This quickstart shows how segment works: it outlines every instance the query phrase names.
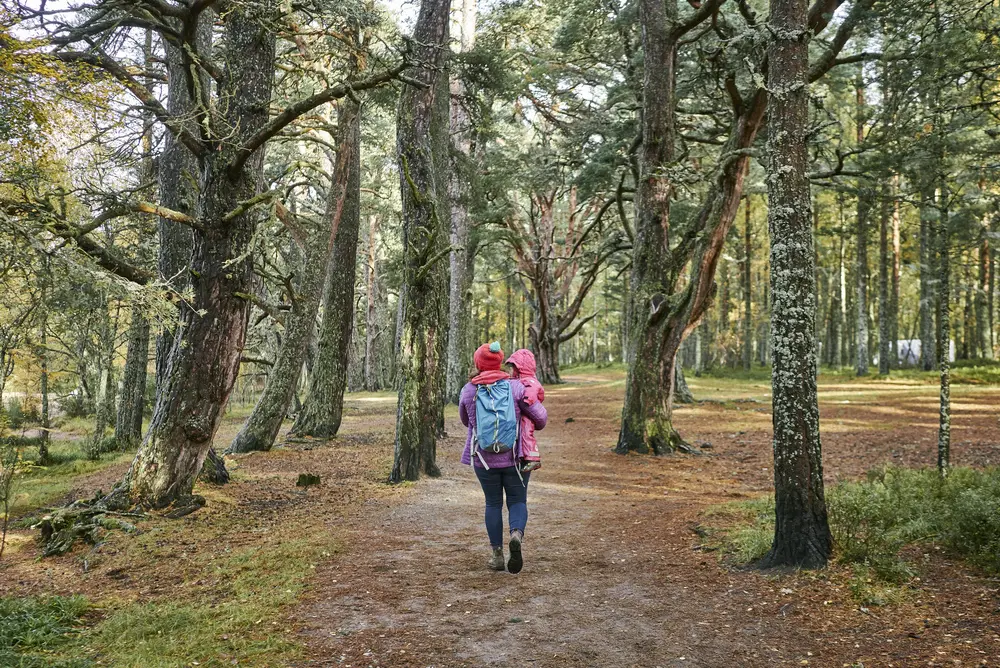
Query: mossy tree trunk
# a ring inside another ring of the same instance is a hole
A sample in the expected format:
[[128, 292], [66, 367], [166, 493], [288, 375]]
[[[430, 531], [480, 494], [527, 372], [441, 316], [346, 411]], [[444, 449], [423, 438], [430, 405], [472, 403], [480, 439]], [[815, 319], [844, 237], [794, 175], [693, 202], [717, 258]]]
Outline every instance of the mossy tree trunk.
[[768, 89], [770, 96], [768, 115], [767, 172], [769, 200], [768, 215], [771, 268], [773, 373], [772, 378], [776, 525], [772, 548], [759, 564], [763, 568], [778, 567], [823, 568], [833, 549], [825, 506], [816, 381], [817, 365], [814, 331], [815, 297], [815, 269], [810, 214], [807, 138], [808, 126], [808, 54], [807, 5], [805, 0], [770, 0]]
[[169, 355], [150, 428], [118, 493], [131, 503], [160, 509], [188, 498], [208, 452], [237, 377], [248, 321], [252, 275], [250, 259], [244, 256], [261, 213], [250, 205], [261, 192], [263, 161], [262, 146], [241, 156], [242, 146], [268, 123], [275, 54], [275, 33], [266, 26], [270, 7], [236, 7], [227, 16], [224, 68], [219, 86], [220, 107], [214, 120], [228, 128], [230, 141], [219, 143], [215, 151], [204, 151], [199, 160], [201, 186], [197, 206], [201, 228], [195, 236], [191, 266], [192, 309], [184, 309]]
[[394, 461], [389, 481], [417, 480], [420, 474], [439, 475], [436, 459], [436, 443], [445, 390], [443, 370], [447, 337], [449, 268], [449, 233], [447, 199], [448, 85], [447, 70], [450, 6], [448, 0], [423, 0], [413, 34], [415, 67], [408, 74], [424, 87], [406, 86], [400, 97], [397, 115], [397, 138], [403, 218], [404, 267], [398, 321], [399, 357], [396, 374], [398, 402]]
[[346, 175], [335, 174], [333, 180], [340, 190], [336, 200], [342, 199], [339, 227], [336, 233], [323, 292], [323, 313], [319, 333], [318, 350], [305, 401], [292, 428], [292, 433], [320, 438], [331, 438], [337, 434], [342, 419], [344, 394], [347, 383], [348, 362], [354, 319], [355, 274], [360, 224], [360, 110], [353, 102], [345, 101], [342, 105], [338, 120], [339, 131], [338, 152], [346, 153], [347, 159], [342, 164], [338, 154], [338, 169], [346, 170]]

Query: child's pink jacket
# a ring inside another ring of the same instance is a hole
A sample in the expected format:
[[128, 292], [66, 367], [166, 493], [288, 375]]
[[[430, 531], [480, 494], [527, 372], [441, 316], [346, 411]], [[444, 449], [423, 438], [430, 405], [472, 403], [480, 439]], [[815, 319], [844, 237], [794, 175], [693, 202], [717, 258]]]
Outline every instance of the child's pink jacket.
[[[544, 402], [544, 388], [536, 377], [536, 362], [532, 352], [526, 349], [519, 349], [508, 358], [507, 363], [517, 367], [519, 374], [519, 378], [525, 389], [524, 401], [529, 405]], [[520, 434], [521, 458], [528, 461], [540, 461], [540, 456], [536, 440], [534, 422], [522, 415], [520, 423]]]

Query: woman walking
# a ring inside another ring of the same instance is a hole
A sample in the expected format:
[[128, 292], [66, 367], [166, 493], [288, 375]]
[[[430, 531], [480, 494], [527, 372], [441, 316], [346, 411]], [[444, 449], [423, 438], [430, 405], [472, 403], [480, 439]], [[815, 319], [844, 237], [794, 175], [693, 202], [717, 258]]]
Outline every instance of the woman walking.
[[[521, 446], [517, 428], [523, 415], [532, 422], [536, 430], [544, 429], [547, 421], [547, 411], [540, 402], [529, 403], [524, 386], [501, 370], [504, 355], [498, 343], [480, 345], [473, 356], [478, 372], [462, 390], [459, 403], [460, 420], [468, 429], [468, 436], [461, 460], [463, 464], [471, 464], [481, 484], [485, 498], [485, 522], [492, 552], [488, 565], [492, 570], [505, 571], [503, 548], [503, 525], [502, 510], [505, 494], [509, 520], [509, 545], [510, 557], [505, 569], [517, 574], [523, 567], [522, 542], [527, 520], [526, 496], [530, 473], [520, 473]], [[490, 420], [489, 429], [481, 435], [477, 433], [477, 414]]]

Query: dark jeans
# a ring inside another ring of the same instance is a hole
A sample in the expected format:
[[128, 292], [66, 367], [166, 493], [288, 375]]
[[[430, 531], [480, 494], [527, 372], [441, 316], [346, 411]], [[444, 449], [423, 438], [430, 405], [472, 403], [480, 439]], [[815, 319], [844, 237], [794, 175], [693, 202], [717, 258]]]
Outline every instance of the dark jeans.
[[478, 467], [473, 467], [485, 494], [485, 521], [491, 547], [501, 547], [503, 543], [503, 525], [502, 510], [504, 494], [506, 492], [510, 531], [519, 530], [523, 533], [526, 527], [527, 517], [526, 495], [530, 473], [522, 473], [523, 485], [515, 467], [510, 467], [486, 469]]

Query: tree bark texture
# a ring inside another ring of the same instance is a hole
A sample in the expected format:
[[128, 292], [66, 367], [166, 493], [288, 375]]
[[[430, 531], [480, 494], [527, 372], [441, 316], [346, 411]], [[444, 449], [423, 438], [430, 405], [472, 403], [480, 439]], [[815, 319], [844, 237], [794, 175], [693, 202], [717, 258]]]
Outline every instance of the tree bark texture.
[[769, 99], [767, 147], [771, 276], [773, 365], [772, 378], [776, 525], [772, 548], [759, 564], [763, 568], [778, 567], [823, 568], [833, 551], [825, 504], [816, 381], [817, 365], [814, 334], [815, 284], [813, 241], [811, 228], [807, 146], [808, 114], [808, 71], [807, 6], [805, 0], [771, 0], [768, 83]]
[[250, 259], [245, 256], [261, 213], [245, 205], [261, 192], [264, 148], [257, 149], [235, 170], [239, 148], [267, 123], [275, 59], [275, 35], [267, 26], [271, 7], [237, 5], [227, 15], [223, 56], [224, 68], [219, 86], [218, 123], [228, 128], [228, 140], [199, 160], [200, 186], [197, 209], [203, 228], [196, 233], [191, 264], [192, 309], [184, 309], [159, 389], [152, 423], [120, 490], [129, 502], [157, 509], [188, 498], [213, 440], [237, 376], [248, 322], [252, 272]]
[[[354, 320], [354, 302], [357, 256], [360, 222], [360, 152], [361, 146], [360, 111], [354, 103], [344, 100], [337, 125], [343, 128], [337, 151], [346, 153], [346, 177], [334, 174], [334, 183], [344, 183], [344, 187], [338, 197], [343, 199], [342, 209], [323, 290], [323, 315], [319, 333], [318, 351], [305, 401], [292, 428], [292, 433], [320, 438], [331, 438], [337, 434], [342, 419], [344, 394], [347, 384], [348, 363]], [[338, 154], [338, 169], [341, 162]]]
[[376, 345], [377, 312], [376, 307], [378, 291], [377, 280], [377, 263], [376, 242], [378, 235], [378, 226], [379, 218], [375, 213], [369, 216], [368, 249], [366, 268], [366, 332], [364, 362], [364, 387], [366, 391], [376, 391], [381, 385], [377, 377]]
[[936, 233], [938, 263], [937, 272], [937, 362], [940, 375], [939, 406], [939, 421], [937, 463], [939, 473], [943, 477], [947, 476], [950, 468], [951, 416], [950, 395], [950, 238], [947, 188], [943, 183], [938, 196], [938, 223]]
[[[449, 315], [447, 349], [447, 399], [455, 404], [466, 381], [468, 361], [465, 357], [469, 350], [468, 331], [470, 322], [471, 290], [474, 272], [474, 250], [472, 246], [470, 206], [471, 184], [475, 171], [472, 152], [473, 127], [466, 106], [464, 81], [456, 77], [450, 83], [450, 135], [451, 151], [447, 187], [450, 209], [450, 244]], [[461, 0], [459, 45], [461, 52], [469, 51], [474, 45], [477, 7], [475, 0]]]
[[936, 307], [936, 273], [935, 262], [936, 248], [935, 233], [937, 227], [936, 223], [938, 215], [934, 207], [934, 194], [926, 188], [921, 192], [920, 221], [920, 284], [919, 323], [921, 346], [921, 367], [926, 371], [932, 370], [937, 362], [936, 342], [937, 340], [934, 322]]
[[[157, 175], [160, 204], [166, 208], [192, 216], [197, 216], [200, 169], [196, 156], [170, 132], [166, 132]], [[158, 270], [160, 279], [176, 293], [181, 295], [190, 285], [190, 267], [194, 241], [191, 227], [160, 217], [157, 224], [158, 238]], [[197, 132], [197, 122], [193, 119], [197, 103], [186, 70], [188, 64], [185, 59], [182, 46], [165, 41], [167, 76], [167, 110], [176, 117], [181, 118], [190, 131]], [[159, 389], [164, 382], [168, 356], [173, 346], [177, 329], [165, 327], [156, 338], [156, 385]], [[211, 53], [213, 11], [207, 10], [198, 19], [194, 41], [197, 53]], [[206, 91], [210, 85], [208, 74], [199, 71], [199, 86]], [[179, 303], [181, 309], [187, 308]]]
[[892, 325], [891, 327], [890, 284], [889, 274], [891, 265], [889, 241], [889, 232], [891, 212], [890, 188], [887, 183], [883, 190], [883, 195], [881, 200], [879, 238], [879, 288], [878, 319], [879, 375], [888, 376], [890, 372], [892, 347], [891, 343]]
[[122, 382], [122, 389], [115, 421], [115, 437], [118, 447], [123, 450], [132, 448], [140, 443], [141, 432], [146, 393], [146, 381], [149, 346], [150, 325], [139, 306], [131, 308], [131, 316], [128, 334], [128, 344]]
[[440, 374], [447, 341], [449, 229], [445, 193], [448, 165], [441, 161], [448, 140], [447, 123], [448, 95], [447, 65], [450, 4], [447, 0], [423, 0], [413, 34], [415, 61], [420, 64], [410, 71], [410, 76], [425, 87], [407, 86], [400, 96], [397, 115], [397, 144], [402, 198], [404, 264], [399, 316], [399, 362], [397, 366], [398, 403], [394, 460], [390, 481], [416, 480], [420, 474], [437, 475], [436, 448], [439, 415], [444, 389]]
[[865, 376], [869, 371], [870, 354], [868, 345], [869, 339], [868, 316], [868, 279], [869, 275], [868, 254], [868, 218], [871, 207], [871, 195], [863, 188], [859, 192], [858, 199], [856, 225], [856, 347], [856, 375]]
[[975, 300], [975, 316], [977, 336], [977, 345], [979, 354], [983, 359], [992, 360], [994, 356], [992, 348], [987, 296], [990, 284], [989, 275], [990, 265], [989, 261], [990, 255], [989, 239], [984, 230], [978, 251], [978, 259], [979, 263], [978, 272], [978, 283]]
[[753, 350], [752, 295], [751, 271], [752, 251], [751, 226], [751, 199], [749, 195], [744, 199], [745, 209], [744, 238], [744, 257], [742, 265], [744, 306], [743, 323], [743, 364], [744, 370], [749, 371], [752, 365]]

